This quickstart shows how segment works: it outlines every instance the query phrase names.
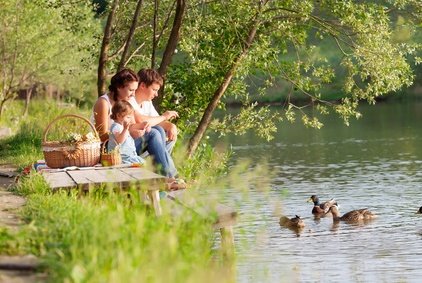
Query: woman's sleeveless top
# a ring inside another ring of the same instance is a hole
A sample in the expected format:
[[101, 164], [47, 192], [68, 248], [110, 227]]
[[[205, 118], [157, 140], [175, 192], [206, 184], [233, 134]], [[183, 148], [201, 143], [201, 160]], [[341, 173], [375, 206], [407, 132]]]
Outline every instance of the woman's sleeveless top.
[[[107, 94], [105, 94], [100, 97], [99, 98], [99, 99], [103, 99], [107, 101], [109, 106], [109, 117], [111, 116], [112, 112], [112, 106], [109, 98]], [[90, 120], [93, 125], [95, 125], [94, 110], [93, 110], [91, 115]], [[109, 128], [114, 122], [114, 120], [110, 118], [109, 119]]]

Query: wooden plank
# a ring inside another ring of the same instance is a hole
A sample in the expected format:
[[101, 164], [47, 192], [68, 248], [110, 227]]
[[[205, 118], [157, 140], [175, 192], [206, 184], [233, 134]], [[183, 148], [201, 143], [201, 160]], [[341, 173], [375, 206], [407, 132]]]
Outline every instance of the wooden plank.
[[115, 169], [97, 170], [93, 169], [91, 170], [78, 170], [66, 171], [73, 179], [78, 185], [94, 184], [117, 183], [126, 183], [137, 180], [129, 175], [125, 174], [119, 169]]
[[166, 177], [163, 176], [155, 173], [146, 169], [142, 168], [125, 168], [120, 170], [129, 175], [137, 180], [143, 180], [147, 179], [152, 180], [150, 179], [158, 180], [164, 182], [166, 178]]
[[32, 255], [26, 255], [24, 256], [0, 256], [0, 270], [36, 270], [39, 266], [39, 259]]
[[76, 187], [77, 185], [75, 181], [66, 173], [68, 172], [42, 172], [42, 174], [47, 183], [52, 189], [63, 188], [67, 188]]

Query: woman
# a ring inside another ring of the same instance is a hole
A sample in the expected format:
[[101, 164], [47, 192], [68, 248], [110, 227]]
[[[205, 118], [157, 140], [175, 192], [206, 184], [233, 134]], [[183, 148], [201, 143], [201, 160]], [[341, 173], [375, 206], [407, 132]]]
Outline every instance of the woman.
[[[116, 101], [128, 101], [133, 97], [138, 86], [138, 77], [136, 73], [129, 69], [123, 69], [114, 75], [111, 79], [109, 87], [109, 92], [99, 97], [94, 106], [93, 111], [93, 120], [102, 142], [108, 140], [110, 127], [113, 122], [110, 117], [112, 107]], [[167, 151], [160, 132], [153, 128], [152, 129], [146, 121], [132, 125], [130, 128], [130, 135], [136, 140], [141, 138], [146, 133], [148, 133], [148, 141], [147, 150], [153, 157], [154, 161], [158, 168], [159, 172], [168, 177], [169, 177], [169, 181], [173, 182], [175, 177], [177, 176], [177, 171], [170, 155]], [[172, 183], [172, 189], [174, 187]]]

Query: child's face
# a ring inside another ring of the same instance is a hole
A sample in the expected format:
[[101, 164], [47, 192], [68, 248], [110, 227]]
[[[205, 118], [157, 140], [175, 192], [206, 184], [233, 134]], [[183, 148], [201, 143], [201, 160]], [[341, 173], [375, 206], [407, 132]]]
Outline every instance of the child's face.
[[125, 122], [130, 124], [134, 123], [134, 115], [132, 111], [131, 113], [127, 113], [123, 115], [117, 115], [117, 122], [120, 122], [118, 123], [123, 124]]

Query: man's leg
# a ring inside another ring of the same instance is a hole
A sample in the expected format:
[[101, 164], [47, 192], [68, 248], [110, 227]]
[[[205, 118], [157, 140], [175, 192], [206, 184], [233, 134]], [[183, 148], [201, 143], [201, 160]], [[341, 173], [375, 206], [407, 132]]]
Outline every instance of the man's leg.
[[137, 147], [137, 153], [141, 152], [145, 146], [148, 151], [153, 157], [155, 162], [162, 174], [166, 175], [168, 177], [174, 177], [177, 175], [177, 171], [175, 167], [174, 163], [170, 155], [167, 151], [164, 143], [160, 131], [153, 127], [150, 132], [145, 134], [142, 138], [138, 139], [135, 143]]

